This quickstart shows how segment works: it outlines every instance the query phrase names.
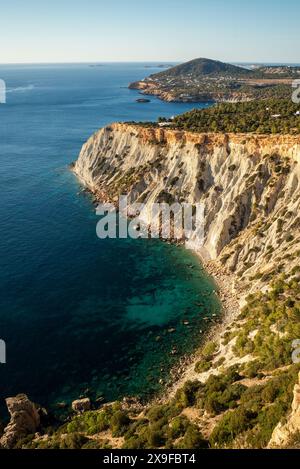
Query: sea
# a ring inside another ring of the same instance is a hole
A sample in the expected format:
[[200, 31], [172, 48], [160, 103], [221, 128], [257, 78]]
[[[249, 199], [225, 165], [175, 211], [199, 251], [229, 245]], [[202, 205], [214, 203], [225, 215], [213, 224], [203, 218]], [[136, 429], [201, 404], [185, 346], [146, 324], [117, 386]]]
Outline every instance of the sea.
[[170, 370], [186, 353], [192, 353], [199, 344], [214, 315], [218, 314], [220, 309], [213, 280], [207, 275], [193, 252], [158, 240], [99, 240], [96, 235], [97, 217], [91, 196], [81, 191], [81, 185], [69, 168], [70, 163], [75, 161], [84, 142], [98, 128], [115, 121], [153, 121], [160, 117], [169, 117], [207, 104], [166, 103], [150, 96], [150, 103], [138, 103], [139, 92], [127, 89], [129, 83], [161, 70], [155, 63], [105, 63], [101, 64], [86, 64], [0, 65], [0, 78], [6, 82], [6, 104], [0, 104], [0, 263], [0, 338], [6, 345], [6, 364], [0, 364], [0, 407], [6, 398], [23, 392], [36, 403], [55, 409], [82, 396], [108, 401], [130, 396], [146, 399], [160, 392], [170, 380]]

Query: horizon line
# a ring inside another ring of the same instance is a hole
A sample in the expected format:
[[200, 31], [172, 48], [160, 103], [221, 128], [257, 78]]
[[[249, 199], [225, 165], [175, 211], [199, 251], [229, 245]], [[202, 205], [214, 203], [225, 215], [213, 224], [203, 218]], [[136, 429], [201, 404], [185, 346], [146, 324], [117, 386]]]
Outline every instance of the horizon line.
[[[102, 64], [125, 63], [136, 63], [140, 64], [147, 63], [153, 63], [166, 64], [171, 63], [182, 64], [196, 59], [185, 60], [181, 61], [177, 59], [178, 60], [161, 60], [107, 60], [93, 61], [95, 60], [87, 61], [52, 61], [48, 62], [44, 61], [40, 62], [0, 62], [0, 66], [3, 65], [69, 65], [92, 64]], [[266, 60], [264, 61], [260, 61], [252, 60], [254, 61], [233, 60], [229, 60], [223, 61], [221, 62], [232, 64], [240, 63], [241, 64], [274, 64], [291, 65], [300, 64], [300, 62], [270, 61]], [[220, 59], [210, 59], [212, 60], [221, 61]]]

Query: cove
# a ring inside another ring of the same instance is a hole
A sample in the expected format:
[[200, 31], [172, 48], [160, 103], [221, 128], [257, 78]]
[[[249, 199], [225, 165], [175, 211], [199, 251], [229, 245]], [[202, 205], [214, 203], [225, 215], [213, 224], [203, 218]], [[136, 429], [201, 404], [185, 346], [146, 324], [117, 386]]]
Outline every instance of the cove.
[[67, 166], [77, 158], [83, 142], [100, 127], [116, 120], [150, 120], [162, 115], [169, 116], [191, 109], [195, 105], [167, 103], [154, 99], [144, 107], [135, 102], [138, 93], [127, 89], [126, 85], [134, 79], [141, 79], [145, 72], [143, 64], [111, 64], [93, 68], [86, 65], [0, 66], [0, 74], [8, 86], [7, 103], [0, 107], [0, 179], [2, 191], [0, 210], [0, 335], [6, 345], [6, 363], [0, 366], [0, 400], [24, 392], [33, 400], [43, 405], [56, 407], [57, 403], [88, 395], [95, 399], [102, 395], [107, 401], [133, 394], [147, 399], [168, 382], [170, 369], [181, 357], [198, 346], [209, 323], [205, 318], [220, 311], [214, 283], [206, 274], [193, 253], [157, 240], [99, 240], [96, 235], [97, 217], [90, 197], [82, 193], [80, 185]]

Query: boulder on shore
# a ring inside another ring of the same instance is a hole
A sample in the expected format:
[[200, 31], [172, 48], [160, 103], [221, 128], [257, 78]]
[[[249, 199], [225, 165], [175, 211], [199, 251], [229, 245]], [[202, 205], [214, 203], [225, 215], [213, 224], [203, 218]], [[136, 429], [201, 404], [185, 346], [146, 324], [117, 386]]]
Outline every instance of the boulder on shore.
[[79, 399], [72, 402], [72, 410], [76, 412], [77, 413], [82, 413], [91, 409], [91, 403], [89, 398], [85, 398], [83, 399]]

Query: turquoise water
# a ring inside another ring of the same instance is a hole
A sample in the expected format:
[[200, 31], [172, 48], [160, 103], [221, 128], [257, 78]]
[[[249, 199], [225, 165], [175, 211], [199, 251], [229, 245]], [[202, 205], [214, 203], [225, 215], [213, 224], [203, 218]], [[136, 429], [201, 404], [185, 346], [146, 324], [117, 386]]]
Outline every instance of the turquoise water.
[[99, 127], [116, 120], [150, 120], [183, 112], [194, 106], [186, 104], [165, 103], [153, 98], [149, 104], [136, 104], [138, 93], [127, 89], [127, 84], [152, 72], [142, 64], [108, 64], [101, 67], [90, 67], [86, 65], [52, 66], [0, 66], [0, 78], [5, 79], [8, 89], [7, 104], [0, 106], [0, 179], [1, 183], [0, 224], [0, 337], [7, 343], [7, 365], [0, 365], [0, 399], [23, 391], [42, 405], [50, 405], [57, 401], [72, 399], [88, 391], [93, 397], [103, 393], [107, 400], [130, 394], [145, 396], [159, 389], [159, 378], [167, 380], [169, 367], [180, 355], [193, 349], [202, 336], [198, 332], [208, 324], [202, 317], [218, 311], [218, 303], [213, 292], [214, 286], [202, 270], [192, 253], [156, 240], [99, 240], [96, 236], [97, 219], [90, 197], [79, 193], [80, 185], [68, 168], [68, 164], [76, 159], [84, 141]]

